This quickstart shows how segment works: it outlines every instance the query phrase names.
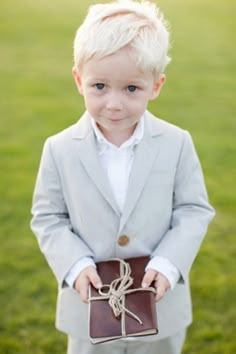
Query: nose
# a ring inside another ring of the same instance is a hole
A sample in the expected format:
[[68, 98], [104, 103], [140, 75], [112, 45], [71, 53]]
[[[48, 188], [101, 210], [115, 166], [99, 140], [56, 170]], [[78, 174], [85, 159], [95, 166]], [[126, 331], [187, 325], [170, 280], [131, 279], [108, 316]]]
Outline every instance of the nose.
[[113, 111], [117, 111], [121, 110], [123, 106], [122, 101], [120, 95], [116, 92], [111, 92], [107, 98], [106, 107], [107, 110]]

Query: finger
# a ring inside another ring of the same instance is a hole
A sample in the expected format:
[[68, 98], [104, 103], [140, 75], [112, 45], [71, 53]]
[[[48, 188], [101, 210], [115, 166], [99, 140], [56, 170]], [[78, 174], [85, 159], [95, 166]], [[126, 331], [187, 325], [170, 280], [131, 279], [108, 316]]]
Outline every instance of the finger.
[[161, 286], [158, 286], [157, 284], [156, 289], [156, 300], [157, 302], [161, 300], [165, 295], [166, 291], [165, 287]]
[[149, 269], [145, 274], [142, 281], [142, 287], [149, 287], [154, 280], [156, 279], [157, 275], [157, 271], [153, 270], [154, 269]]
[[160, 301], [164, 296], [166, 292], [170, 286], [170, 284], [166, 277], [159, 273], [157, 279], [155, 283], [157, 293], [156, 297], [156, 301]]
[[88, 278], [84, 277], [82, 278], [81, 278], [79, 283], [78, 285], [81, 301], [85, 303], [88, 303], [88, 292], [89, 282]]

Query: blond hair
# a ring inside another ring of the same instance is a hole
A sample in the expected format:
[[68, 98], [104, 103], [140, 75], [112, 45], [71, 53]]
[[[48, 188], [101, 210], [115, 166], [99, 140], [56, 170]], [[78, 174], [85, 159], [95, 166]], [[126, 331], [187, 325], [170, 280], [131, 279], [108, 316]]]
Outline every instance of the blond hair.
[[74, 64], [78, 71], [82, 71], [83, 65], [85, 62], [92, 58], [100, 59], [104, 57], [112, 54], [124, 47], [128, 47], [130, 54], [135, 61], [137, 66], [143, 70], [150, 70], [156, 78], [163, 72], [170, 59], [168, 55], [169, 43], [169, 33], [166, 22], [162, 14], [155, 4], [145, 1], [117, 0], [119, 1], [91, 6], [87, 15], [83, 23], [79, 28], [76, 34], [74, 42]]

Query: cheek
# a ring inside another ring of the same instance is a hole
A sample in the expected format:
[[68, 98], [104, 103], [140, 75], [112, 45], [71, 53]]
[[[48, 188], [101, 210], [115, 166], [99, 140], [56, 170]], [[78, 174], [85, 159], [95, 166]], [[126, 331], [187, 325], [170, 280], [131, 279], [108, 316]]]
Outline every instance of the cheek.
[[146, 98], [146, 97], [140, 95], [140, 96], [136, 98], [137, 99], [131, 101], [129, 105], [130, 106], [130, 110], [132, 110], [134, 112], [140, 113], [140, 112], [142, 113], [146, 108], [148, 101]]
[[95, 111], [99, 109], [100, 105], [101, 102], [94, 95], [87, 95], [84, 97], [86, 106], [88, 110], [93, 111]]

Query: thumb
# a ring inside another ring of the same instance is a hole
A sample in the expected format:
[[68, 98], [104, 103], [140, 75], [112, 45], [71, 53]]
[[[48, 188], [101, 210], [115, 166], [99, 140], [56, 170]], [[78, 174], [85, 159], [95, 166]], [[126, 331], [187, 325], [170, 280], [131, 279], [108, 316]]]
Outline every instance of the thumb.
[[89, 280], [96, 289], [98, 289], [102, 287], [102, 283], [101, 279], [98, 274], [95, 268], [93, 268], [88, 275]]
[[152, 269], [148, 269], [143, 278], [141, 286], [145, 288], [145, 287], [149, 287], [154, 280], [155, 280], [158, 273], [156, 273], [158, 272]]

